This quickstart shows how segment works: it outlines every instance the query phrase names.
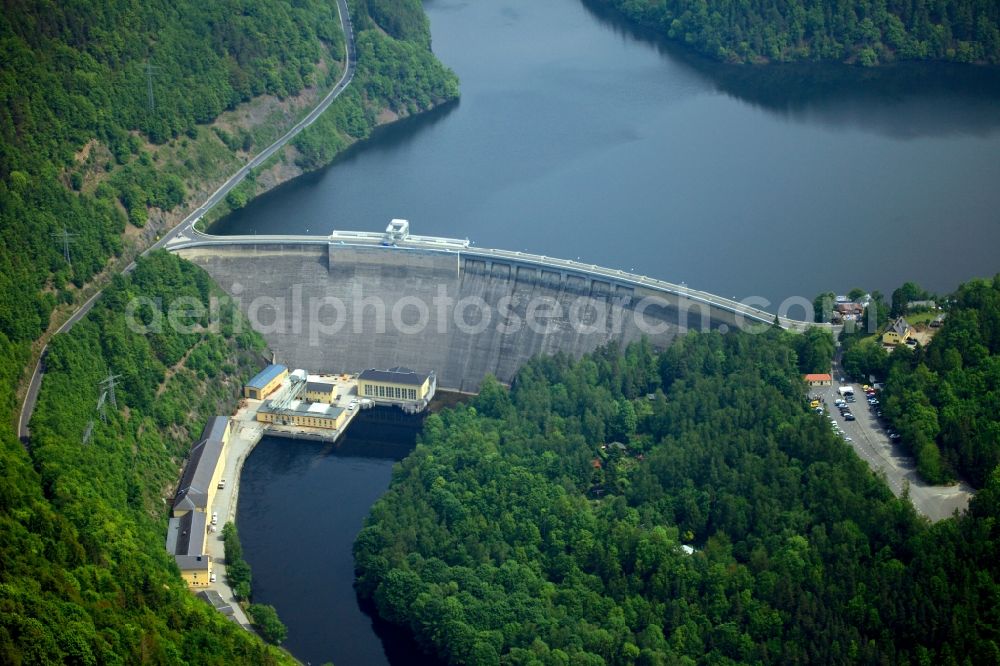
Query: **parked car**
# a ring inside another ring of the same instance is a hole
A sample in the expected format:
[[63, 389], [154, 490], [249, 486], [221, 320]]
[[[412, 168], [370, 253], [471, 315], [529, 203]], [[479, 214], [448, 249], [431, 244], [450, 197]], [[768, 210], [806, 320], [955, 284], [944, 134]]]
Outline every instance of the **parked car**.
[[212, 572], [209, 577], [210, 583], [215, 583], [217, 579], [216, 577], [216, 573]]
[[856, 418], [852, 413], [849, 412], [844, 415], [845, 420], [849, 421], [853, 421], [857, 419]]
[[213, 512], [211, 518], [211, 525], [217, 525], [218, 521], [218, 516], [217, 512]]
[[217, 487], [221, 490], [225, 488], [226, 483], [226, 479], [221, 479]]

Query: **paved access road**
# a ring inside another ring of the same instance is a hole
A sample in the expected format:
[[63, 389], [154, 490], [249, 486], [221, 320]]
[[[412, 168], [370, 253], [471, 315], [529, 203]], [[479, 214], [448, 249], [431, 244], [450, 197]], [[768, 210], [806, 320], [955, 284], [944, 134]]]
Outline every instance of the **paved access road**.
[[[223, 199], [233, 188], [240, 184], [253, 169], [261, 165], [303, 130], [314, 122], [349, 85], [356, 71], [356, 51], [353, 29], [346, 0], [337, 0], [341, 24], [345, 39], [346, 66], [339, 81], [311, 112], [283, 135], [237, 171], [204, 202], [158, 241], [141, 254], [145, 255], [154, 250], [163, 248], [178, 235], [191, 230], [204, 214]], [[47, 344], [42, 350], [33, 372], [19, 415], [18, 436], [26, 447], [30, 438], [29, 423], [35, 407], [44, 372], [44, 363], [47, 350]], [[98, 292], [89, 299], [57, 330], [56, 334], [65, 332], [90, 311], [102, 292]], [[136, 267], [133, 261], [122, 272], [129, 273]]]
[[207, 534], [206, 545], [207, 554], [211, 556], [216, 580], [208, 586], [218, 592], [234, 609], [237, 621], [247, 627], [249, 622], [228, 583], [226, 572], [225, 550], [222, 538], [222, 529], [226, 522], [236, 522], [236, 510], [238, 499], [240, 475], [244, 462], [259, 441], [263, 433], [263, 427], [254, 420], [255, 411], [242, 410], [230, 420], [231, 434], [224, 461], [224, 470], [222, 476], [226, 481], [225, 488], [216, 491], [214, 502], [209, 510], [218, 514], [217, 531]]
[[[948, 486], [933, 486], [922, 480], [917, 473], [915, 461], [898, 441], [890, 440], [884, 426], [870, 408], [860, 384], [844, 383], [854, 387], [856, 402], [849, 404], [856, 421], [846, 421], [834, 405], [834, 401], [839, 397], [838, 388], [841, 384], [835, 381], [833, 386], [813, 389], [809, 393], [825, 397], [827, 408], [847, 437], [852, 438], [850, 444], [855, 451], [876, 473], [883, 472], [890, 490], [899, 498], [908, 487], [910, 499], [918, 512], [935, 522], [950, 517], [955, 510], [964, 511], [974, 491], [966, 482]], [[841, 376], [839, 364], [835, 362], [833, 372], [835, 380]]]

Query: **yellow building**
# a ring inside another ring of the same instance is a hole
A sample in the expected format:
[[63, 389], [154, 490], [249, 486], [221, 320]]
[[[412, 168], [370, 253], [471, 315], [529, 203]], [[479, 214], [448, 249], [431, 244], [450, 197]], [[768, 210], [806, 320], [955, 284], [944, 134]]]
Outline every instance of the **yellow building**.
[[305, 398], [308, 402], [317, 403], [324, 403], [329, 404], [333, 402], [334, 392], [334, 384], [326, 382], [320, 382], [308, 381], [305, 388]]
[[435, 382], [432, 374], [421, 374], [402, 366], [385, 370], [367, 369], [358, 376], [358, 392], [359, 396], [370, 399], [377, 403], [401, 405], [408, 403], [421, 403], [426, 404], [433, 396]]
[[206, 552], [206, 541], [209, 528], [208, 514], [212, 511], [217, 488], [225, 469], [225, 456], [230, 435], [230, 422], [227, 416], [216, 416], [207, 423], [197, 444], [193, 447], [179, 485], [173, 506], [173, 515], [170, 519], [166, 542], [167, 552], [173, 555], [186, 583], [193, 588], [207, 587], [210, 583], [211, 573], [211, 558]]
[[166, 543], [167, 551], [173, 555], [183, 578], [190, 587], [205, 587], [211, 582], [212, 564], [211, 558], [206, 552], [206, 539], [209, 526], [206, 512], [193, 510], [170, 519]]
[[182, 577], [190, 588], [201, 588], [206, 587], [210, 584], [211, 572], [211, 557], [206, 554], [201, 554], [197, 555], [176, 555], [175, 560], [181, 572]]
[[264, 403], [257, 412], [257, 418], [259, 422], [281, 425], [292, 425], [308, 427], [339, 430], [345, 423], [347, 414], [344, 409], [325, 403], [314, 403], [298, 400], [292, 400], [286, 407], [278, 408], [269, 400]]
[[890, 345], [894, 345], [903, 344], [913, 336], [913, 330], [903, 317], [898, 317], [885, 332], [882, 337], [883, 344]]
[[288, 371], [285, 366], [276, 364], [271, 364], [259, 373], [244, 386], [244, 397], [252, 399], [262, 400], [279, 387], [284, 380], [288, 375]]
[[230, 426], [229, 417], [217, 416], [209, 420], [203, 431], [199, 442], [193, 447], [179, 484], [173, 507], [173, 516], [179, 516], [189, 511], [207, 512], [214, 502], [216, 490], [224, 472], [225, 455], [230, 435]]

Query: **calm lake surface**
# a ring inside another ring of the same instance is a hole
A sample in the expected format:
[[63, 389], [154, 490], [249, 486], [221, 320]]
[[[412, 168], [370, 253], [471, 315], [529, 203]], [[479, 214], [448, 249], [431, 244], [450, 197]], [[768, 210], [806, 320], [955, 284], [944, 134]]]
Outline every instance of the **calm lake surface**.
[[354, 589], [353, 543], [373, 502], [388, 489], [393, 464], [411, 452], [422, 418], [404, 416], [401, 411], [377, 408], [359, 415], [339, 443], [331, 446], [309, 441], [264, 437], [248, 458], [241, 475], [237, 522], [245, 558], [252, 568], [254, 602], [274, 605], [289, 631], [284, 646], [305, 663], [320, 664], [331, 661], [338, 666], [390, 664], [397, 666], [430, 663], [406, 634], [379, 621], [360, 607]]
[[949, 291], [971, 276], [993, 276], [1000, 268], [1000, 78], [995, 70], [926, 65], [869, 71], [842, 67], [743, 68], [712, 64], [636, 31], [581, 0], [510, 0], [426, 0], [436, 55], [461, 77], [461, 102], [385, 129], [327, 169], [286, 184], [216, 225], [215, 233], [327, 233], [334, 228], [382, 231], [391, 217], [409, 217], [414, 233], [469, 238], [481, 246], [525, 250], [635, 271], [728, 296], [764, 296], [774, 304], [790, 296], [812, 296], [828, 288], [841, 293], [855, 286], [889, 292], [910, 278], [936, 291]]
[[[461, 102], [385, 128], [330, 167], [276, 189], [216, 225], [214, 233], [328, 233], [332, 228], [382, 230], [390, 217], [409, 217], [415, 233], [472, 238], [478, 245], [536, 252], [631, 270], [732, 297], [764, 296], [775, 306], [785, 298], [860, 287], [888, 292], [910, 278], [936, 291], [950, 291], [969, 277], [993, 275], [1000, 267], [1000, 81], [995, 71], [940, 66], [902, 67], [873, 71], [836, 67], [733, 68], [710, 63], [635, 30], [579, 0], [520, 0], [463, 2], [427, 0], [436, 54], [462, 78]], [[353, 591], [352, 543], [371, 505], [388, 487], [393, 462], [409, 453], [417, 426], [369, 422], [364, 414], [337, 448], [267, 437], [248, 460], [242, 476], [238, 522], [258, 601], [275, 605], [290, 631], [286, 646], [302, 661], [343, 665], [421, 663], [413, 645], [360, 610]]]

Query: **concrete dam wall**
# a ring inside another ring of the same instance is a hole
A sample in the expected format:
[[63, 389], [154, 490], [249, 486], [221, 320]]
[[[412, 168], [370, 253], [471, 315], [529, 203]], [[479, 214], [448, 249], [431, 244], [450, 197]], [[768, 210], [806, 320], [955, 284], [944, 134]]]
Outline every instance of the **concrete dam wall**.
[[474, 250], [450, 252], [391, 247], [273, 242], [192, 247], [175, 251], [206, 270], [238, 304], [277, 355], [279, 362], [316, 372], [337, 371], [349, 372], [402, 365], [421, 371], [436, 371], [440, 388], [474, 392], [489, 372], [508, 383], [522, 364], [534, 355], [563, 352], [577, 357], [613, 340], [625, 344], [646, 335], [656, 346], [665, 346], [684, 330], [731, 327], [744, 324], [733, 312], [615, 279], [599, 279], [581, 272], [477, 254]]

